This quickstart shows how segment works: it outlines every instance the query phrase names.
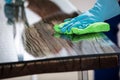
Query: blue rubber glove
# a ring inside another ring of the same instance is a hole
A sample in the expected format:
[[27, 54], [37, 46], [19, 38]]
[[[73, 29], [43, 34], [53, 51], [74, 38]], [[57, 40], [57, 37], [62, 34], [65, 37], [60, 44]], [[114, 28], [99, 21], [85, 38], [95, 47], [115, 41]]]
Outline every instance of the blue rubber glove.
[[113, 17], [118, 15], [119, 13], [120, 15], [120, 7], [118, 3], [118, 0], [96, 0], [96, 2], [94, 6], [89, 10], [76, 17], [72, 19], [66, 24], [61, 28], [61, 31], [64, 33], [66, 30], [70, 31], [71, 29], [71, 28], [75, 27], [80, 29], [84, 29], [85, 28], [89, 25], [96, 22], [102, 22]]
[[12, 0], [5, 0], [6, 4], [11, 4], [12, 2]]

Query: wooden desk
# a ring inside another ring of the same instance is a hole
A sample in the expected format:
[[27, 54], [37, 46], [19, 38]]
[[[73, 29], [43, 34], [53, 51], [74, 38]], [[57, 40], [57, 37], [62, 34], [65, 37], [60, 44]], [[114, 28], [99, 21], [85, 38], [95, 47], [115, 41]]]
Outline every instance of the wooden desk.
[[[1, 37], [0, 46], [0, 78], [5, 78], [14, 77], [33, 74], [48, 73], [59, 72], [87, 70], [91, 70], [105, 68], [109, 68], [118, 66], [118, 56], [120, 52], [120, 49], [110, 40], [102, 33], [97, 33], [82, 35], [76, 36], [78, 35], [64, 35], [56, 34], [53, 29], [54, 24], [62, 23], [64, 19], [67, 18], [76, 16], [79, 13], [74, 12], [69, 14], [63, 12], [57, 7], [53, 9], [55, 9], [51, 14], [47, 15], [43, 15], [40, 13], [44, 11], [39, 11], [39, 9], [44, 10], [43, 8], [36, 5], [34, 5], [38, 3], [32, 3], [27, 7], [29, 8], [25, 8], [21, 5], [17, 6], [17, 7], [13, 5], [2, 5], [5, 7], [1, 7], [1, 14], [0, 15], [1, 19], [1, 24], [0, 39]], [[21, 14], [17, 15], [13, 15], [15, 11], [16, 14], [18, 13], [22, 13]], [[51, 5], [56, 6], [52, 3], [47, 6]], [[20, 8], [22, 12], [20, 12], [19, 12]], [[16, 10], [13, 9], [16, 8]], [[37, 19], [38, 21], [35, 20]]]

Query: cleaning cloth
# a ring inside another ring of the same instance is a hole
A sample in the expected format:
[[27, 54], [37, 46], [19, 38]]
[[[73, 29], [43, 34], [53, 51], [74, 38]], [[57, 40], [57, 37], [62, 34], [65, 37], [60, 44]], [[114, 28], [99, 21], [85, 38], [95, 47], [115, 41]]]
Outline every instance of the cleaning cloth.
[[64, 25], [68, 23], [69, 21], [66, 22], [64, 22], [60, 24], [56, 24], [54, 27], [54, 29], [57, 33], [66, 34], [74, 34], [78, 35], [90, 33], [102, 32], [106, 32], [110, 30], [110, 25], [107, 23], [103, 22], [99, 22], [93, 23], [89, 25], [85, 28], [81, 29], [77, 28], [77, 26], [70, 29], [72, 30], [63, 32], [62, 33], [61, 29]]

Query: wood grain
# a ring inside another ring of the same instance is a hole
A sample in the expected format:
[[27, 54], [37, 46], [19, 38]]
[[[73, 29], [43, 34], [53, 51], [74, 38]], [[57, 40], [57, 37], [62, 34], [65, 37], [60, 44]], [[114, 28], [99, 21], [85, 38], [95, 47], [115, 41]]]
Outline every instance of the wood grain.
[[[44, 20], [33, 25], [34, 27], [29, 28], [25, 30], [25, 37], [24, 41], [25, 49], [31, 54], [36, 57], [54, 57], [63, 57], [64, 55], [69, 56], [75, 56], [92, 55], [96, 55], [116, 53], [114, 42], [113, 44], [104, 34], [100, 33], [89, 34], [77, 36], [78, 35], [64, 35], [64, 37], [60, 33], [61, 38], [56, 38], [54, 35], [53, 25], [46, 23], [45, 24]], [[67, 40], [65, 39], [64, 39], [66, 36]], [[64, 50], [64, 52], [61, 51]], [[116, 48], [117, 50], [117, 45]]]

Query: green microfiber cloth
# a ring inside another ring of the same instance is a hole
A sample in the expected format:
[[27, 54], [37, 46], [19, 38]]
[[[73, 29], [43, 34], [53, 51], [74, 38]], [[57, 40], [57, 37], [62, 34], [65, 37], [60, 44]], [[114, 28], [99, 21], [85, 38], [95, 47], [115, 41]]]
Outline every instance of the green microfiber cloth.
[[106, 32], [110, 30], [110, 25], [108, 23], [102, 22], [98, 22], [91, 24], [85, 28], [84, 29], [80, 29], [75, 27], [72, 28], [69, 32], [67, 31], [63, 33], [62, 31], [61, 33], [61, 29], [66, 23], [70, 22], [68, 21], [60, 24], [56, 24], [54, 27], [54, 30], [59, 33], [64, 34], [74, 34], [78, 35], [90, 33], [102, 32]]

